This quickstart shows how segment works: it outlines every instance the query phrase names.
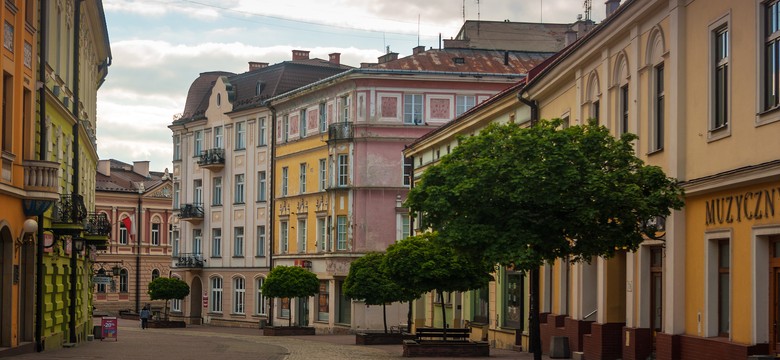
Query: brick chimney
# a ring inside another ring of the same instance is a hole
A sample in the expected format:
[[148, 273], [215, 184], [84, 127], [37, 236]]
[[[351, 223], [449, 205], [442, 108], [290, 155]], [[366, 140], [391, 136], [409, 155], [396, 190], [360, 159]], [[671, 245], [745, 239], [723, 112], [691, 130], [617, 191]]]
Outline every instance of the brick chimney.
[[608, 17], [612, 15], [617, 9], [620, 5], [620, 0], [608, 0], [605, 2], [606, 8], [606, 16]]
[[132, 171], [140, 175], [148, 178], [149, 176], [149, 169], [150, 161], [134, 161], [133, 164]]
[[399, 54], [394, 52], [391, 52], [379, 57], [378, 58], [378, 63], [381, 64], [389, 62], [397, 59]]
[[265, 62], [258, 62], [250, 61], [249, 64], [249, 71], [250, 71], [263, 68], [268, 67], [269, 63]]
[[293, 61], [298, 60], [305, 60], [309, 59], [309, 55], [310, 51], [300, 50], [292, 50], [292, 59]]
[[110, 176], [110, 160], [99, 160], [98, 162], [97, 171], [101, 174], [106, 176]]
[[425, 46], [421, 45], [420, 46], [414, 47], [413, 50], [413, 55], [415, 55], [420, 53], [425, 52]]
[[330, 54], [329, 55], [329, 62], [334, 64], [336, 65], [340, 65], [340, 53], [332, 53]]

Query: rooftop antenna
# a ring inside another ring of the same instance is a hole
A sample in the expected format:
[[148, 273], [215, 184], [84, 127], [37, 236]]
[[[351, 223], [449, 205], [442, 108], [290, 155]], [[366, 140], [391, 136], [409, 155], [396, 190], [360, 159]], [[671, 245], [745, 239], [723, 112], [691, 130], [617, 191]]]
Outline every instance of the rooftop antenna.
[[479, 0], [476, 0], [478, 10], [478, 14], [477, 31], [478, 36], [479, 34], [481, 17], [480, 2]]
[[465, 24], [466, 16], [466, 0], [463, 0], [462, 9], [462, 15], [463, 21]]
[[583, 4], [585, 16], [585, 20], [586, 22], [590, 21], [591, 17], [590, 19], [592, 4], [592, 0], [584, 0]]
[[418, 26], [417, 41], [417, 45], [419, 48], [420, 44], [420, 14], [418, 14]]

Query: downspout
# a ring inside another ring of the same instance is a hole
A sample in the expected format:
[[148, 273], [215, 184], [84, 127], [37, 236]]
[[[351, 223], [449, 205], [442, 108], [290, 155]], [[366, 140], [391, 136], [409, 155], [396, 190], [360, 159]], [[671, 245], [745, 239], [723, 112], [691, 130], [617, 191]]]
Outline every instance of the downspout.
[[[269, 163], [270, 165], [270, 169], [269, 173], [272, 174], [269, 178], [269, 188], [268, 192], [269, 196], [268, 200], [270, 217], [270, 221], [268, 225], [269, 233], [268, 231], [269, 245], [268, 260], [269, 272], [273, 267], [274, 243], [275, 236], [274, 231], [275, 217], [274, 219], [275, 203], [275, 177], [276, 129], [276, 125], [277, 119], [276, 110], [270, 103], [268, 106], [271, 112], [271, 137], [270, 144], [271, 154]], [[268, 318], [268, 325], [273, 327], [274, 309], [274, 302], [272, 298], [269, 303]]]
[[[46, 87], [47, 39], [46, 22], [47, 24], [47, 0], [41, 0], [39, 3], [40, 8], [39, 21], [39, 80], [41, 83], [38, 90], [39, 102], [39, 130], [40, 134], [39, 153], [39, 160], [45, 161], [47, 157], [46, 103], [45, 99], [46, 95]], [[39, 214], [38, 221], [36, 263], [37, 267], [36, 272], [36, 279], [35, 294], [36, 298], [35, 307], [35, 345], [37, 353], [43, 351], [43, 342], [42, 338], [43, 332], [43, 282], [44, 272], [43, 260], [44, 246], [44, 224], [45, 218], [43, 214]]]
[[[74, 204], [77, 195], [79, 194], [79, 132], [79, 103], [80, 99], [79, 94], [79, 84], [80, 38], [79, 34], [80, 28], [81, 2], [82, 0], [78, 0], [75, 5], [74, 14], [74, 44], [73, 55], [74, 59], [73, 70], [73, 104], [72, 113], [75, 119], [72, 129], [73, 133], [73, 171], [72, 182], [73, 186], [72, 197]], [[77, 279], [77, 253], [72, 246], [70, 258], [70, 307], [69, 311], [70, 319], [69, 324], [70, 342], [75, 344], [77, 340], [76, 333], [76, 303], [77, 291], [76, 287]]]
[[518, 100], [529, 107], [531, 111], [531, 126], [537, 123], [539, 119], [539, 113], [538, 102], [535, 100], [526, 99], [523, 95], [525, 94], [524, 90], [521, 90], [517, 95]]
[[142, 234], [141, 230], [142, 216], [142, 199], [143, 191], [139, 186], [138, 197], [137, 211], [136, 224], [136, 245], [137, 249], [136, 260], [136, 287], [135, 291], [136, 299], [136, 313], [140, 313], [140, 290], [141, 262], [140, 258], [141, 254], [141, 242]]

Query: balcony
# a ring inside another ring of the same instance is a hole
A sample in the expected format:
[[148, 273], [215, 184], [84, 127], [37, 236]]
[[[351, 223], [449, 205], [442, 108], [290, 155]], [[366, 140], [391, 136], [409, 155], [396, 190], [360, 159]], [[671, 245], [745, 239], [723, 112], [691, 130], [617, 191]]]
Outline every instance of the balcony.
[[88, 245], [94, 245], [99, 250], [106, 250], [107, 248], [111, 232], [111, 225], [106, 214], [102, 213], [99, 214], [95, 213], [90, 213], [86, 219], [83, 236], [87, 242]]
[[343, 140], [349, 140], [353, 139], [354, 135], [354, 130], [352, 122], [338, 122], [330, 125], [328, 131], [328, 143]]
[[52, 212], [52, 226], [51, 230], [57, 235], [67, 235], [76, 236], [80, 234], [84, 229], [87, 212], [82, 195], [78, 194], [65, 194], [60, 196], [59, 200], [54, 202]]
[[36, 161], [26, 160], [23, 162], [24, 176], [24, 188], [27, 193], [27, 199], [38, 200], [55, 201], [59, 199], [58, 189], [59, 181], [58, 172], [60, 164], [56, 162], [44, 161]]
[[187, 221], [191, 223], [199, 223], [203, 220], [204, 216], [204, 210], [202, 204], [197, 203], [195, 204], [183, 204], [179, 210], [178, 217], [182, 220]]
[[200, 167], [208, 169], [212, 171], [219, 171], [224, 167], [225, 163], [225, 156], [224, 149], [220, 148], [215, 148], [204, 151], [202, 151], [197, 162]]
[[182, 253], [177, 256], [174, 256], [174, 260], [175, 262], [174, 267], [179, 268], [200, 269], [204, 267], [205, 261], [202, 254], [198, 253]]

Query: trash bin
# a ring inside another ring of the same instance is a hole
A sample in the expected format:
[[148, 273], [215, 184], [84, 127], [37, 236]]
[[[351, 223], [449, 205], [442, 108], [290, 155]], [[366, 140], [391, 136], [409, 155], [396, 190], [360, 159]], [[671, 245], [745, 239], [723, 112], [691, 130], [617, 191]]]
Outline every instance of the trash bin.
[[262, 329], [266, 327], [267, 325], [267, 319], [260, 319], [259, 322], [259, 328]]
[[94, 325], [93, 328], [93, 333], [94, 339], [102, 339], [102, 326], [100, 325]]

